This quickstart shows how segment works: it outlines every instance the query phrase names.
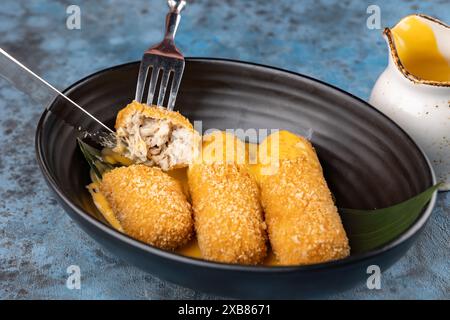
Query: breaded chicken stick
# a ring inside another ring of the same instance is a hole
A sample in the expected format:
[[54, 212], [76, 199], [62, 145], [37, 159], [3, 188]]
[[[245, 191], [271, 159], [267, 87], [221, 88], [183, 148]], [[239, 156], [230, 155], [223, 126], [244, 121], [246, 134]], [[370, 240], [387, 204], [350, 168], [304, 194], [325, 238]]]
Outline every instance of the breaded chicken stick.
[[141, 241], [163, 249], [174, 249], [188, 242], [193, 234], [193, 220], [191, 207], [184, 194], [180, 183], [158, 168], [141, 165], [132, 165], [128, 167], [118, 167], [104, 174], [99, 186], [100, 191], [106, 198], [120, 225], [125, 233]]
[[[323, 176], [322, 169], [316, 154], [312, 146], [307, 140], [286, 131], [282, 131], [271, 135], [260, 145], [260, 159], [266, 160], [269, 156], [271, 161], [265, 161], [266, 167], [271, 166], [272, 170], [267, 170], [268, 174], [257, 174], [261, 192], [261, 200], [265, 215], [265, 220], [268, 226], [268, 232], [271, 245], [279, 264], [284, 265], [298, 265], [318, 263], [343, 258], [349, 255], [350, 251], [348, 240], [336, 207], [333, 201], [331, 193]], [[266, 146], [274, 143], [279, 146], [279, 154], [270, 154], [271, 148]], [[269, 150], [269, 154], [262, 154], [262, 150]]]
[[155, 106], [149, 106], [133, 101], [118, 113], [115, 126], [118, 139], [118, 146], [113, 150], [122, 154], [136, 163], [142, 163], [151, 166], [156, 165], [165, 171], [176, 168], [187, 167], [196, 155], [200, 141], [199, 135], [193, 128], [189, 120], [177, 112], [168, 110], [164, 108]]
[[[221, 141], [216, 144], [217, 150], [208, 155], [211, 147], [211, 140], [205, 149], [205, 158], [201, 161], [197, 161], [188, 168], [188, 182], [194, 211], [195, 225], [198, 242], [202, 255], [206, 259], [220, 262], [242, 264], [257, 264], [262, 262], [267, 253], [266, 242], [266, 229], [259, 200], [259, 191], [255, 180], [248, 170], [245, 164], [238, 164], [234, 155], [226, 161], [225, 155], [230, 153], [230, 149], [220, 147]], [[245, 149], [245, 144], [231, 135], [231, 148]], [[222, 133], [214, 133], [218, 137], [227, 137]]]

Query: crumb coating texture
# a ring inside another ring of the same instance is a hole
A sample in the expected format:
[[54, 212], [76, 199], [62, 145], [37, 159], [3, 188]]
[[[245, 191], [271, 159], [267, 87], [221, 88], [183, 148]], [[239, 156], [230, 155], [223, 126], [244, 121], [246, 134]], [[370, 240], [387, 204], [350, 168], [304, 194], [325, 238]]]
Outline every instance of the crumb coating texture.
[[272, 248], [279, 263], [283, 265], [298, 265], [318, 263], [343, 258], [350, 254], [350, 249], [345, 231], [330, 191], [325, 180], [319, 161], [311, 144], [305, 138], [297, 137], [297, 146], [299, 150], [295, 156], [284, 156], [282, 151], [277, 165], [277, 169], [273, 174], [262, 176], [258, 179], [261, 190], [261, 200], [265, 213], [265, 220], [268, 226], [269, 237]]
[[132, 165], [128, 167], [116, 168], [104, 174], [99, 190], [104, 194], [125, 232], [136, 239], [163, 249], [174, 249], [188, 242], [193, 234], [193, 221], [191, 207], [187, 200], [180, 183], [165, 173], [159, 168], [142, 165]]
[[121, 127], [125, 125], [126, 121], [130, 116], [137, 112], [142, 114], [147, 118], [162, 120], [168, 120], [174, 125], [187, 128], [194, 131], [193, 127], [189, 120], [182, 115], [177, 111], [171, 111], [161, 107], [155, 106], [150, 106], [133, 101], [124, 108], [119, 111], [116, 119], [115, 128], [116, 130]]
[[202, 255], [205, 259], [227, 263], [248, 264], [257, 264], [262, 262], [267, 253], [266, 240], [266, 226], [263, 220], [263, 215], [259, 200], [259, 190], [255, 180], [249, 173], [245, 167], [231, 163], [213, 163], [211, 164], [195, 164], [190, 167], [188, 173], [188, 181], [194, 210], [195, 224], [198, 242]]

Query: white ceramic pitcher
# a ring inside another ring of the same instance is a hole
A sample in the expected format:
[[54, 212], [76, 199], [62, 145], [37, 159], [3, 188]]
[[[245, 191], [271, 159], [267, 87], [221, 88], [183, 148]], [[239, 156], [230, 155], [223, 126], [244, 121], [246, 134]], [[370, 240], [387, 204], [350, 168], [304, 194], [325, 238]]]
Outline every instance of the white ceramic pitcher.
[[386, 28], [383, 33], [390, 51], [388, 65], [377, 81], [371, 93], [370, 103], [388, 116], [401, 126], [422, 148], [428, 156], [435, 170], [438, 181], [445, 182], [439, 190], [450, 190], [450, 27], [439, 20], [423, 15], [412, 15], [404, 18], [392, 29]]

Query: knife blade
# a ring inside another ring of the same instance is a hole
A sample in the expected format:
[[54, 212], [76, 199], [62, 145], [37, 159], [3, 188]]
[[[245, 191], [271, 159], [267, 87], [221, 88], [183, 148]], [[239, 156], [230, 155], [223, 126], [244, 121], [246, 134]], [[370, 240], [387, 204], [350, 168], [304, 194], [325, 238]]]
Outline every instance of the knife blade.
[[[81, 106], [34, 72], [2, 48], [0, 48], [0, 75], [20, 91], [26, 94], [39, 104], [45, 106], [47, 110], [54, 114], [68, 125], [75, 129], [78, 137], [91, 139], [102, 146], [113, 147], [116, 143], [115, 132], [93, 115], [86, 110]], [[86, 123], [100, 125], [100, 130], [96, 131], [89, 130], [90, 125], [86, 125]], [[58, 103], [54, 103], [57, 99], [61, 99]]]

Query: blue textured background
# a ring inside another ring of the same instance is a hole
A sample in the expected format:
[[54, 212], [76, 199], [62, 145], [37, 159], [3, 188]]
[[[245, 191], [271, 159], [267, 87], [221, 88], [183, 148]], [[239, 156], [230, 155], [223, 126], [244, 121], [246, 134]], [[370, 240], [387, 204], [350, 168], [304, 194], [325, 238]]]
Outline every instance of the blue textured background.
[[[0, 80], [0, 298], [140, 299], [217, 298], [161, 281], [116, 258], [101, 248], [71, 221], [47, 189], [34, 157], [34, 130], [42, 109]], [[369, 4], [378, 4], [381, 8], [383, 26], [391, 26], [404, 16], [416, 12], [425, 13], [450, 23], [450, 5], [448, 0], [424, 1], [407, 0], [395, 1], [349, 1], [342, 0], [302, 1], [234, 1], [192, 0], [184, 12], [177, 42], [185, 56], [209, 56], [246, 60], [280, 67], [303, 73], [331, 83], [367, 100], [375, 80], [386, 66], [387, 50], [380, 30], [369, 30], [366, 26], [366, 9]], [[30, 1], [2, 0], [0, 6], [0, 45], [61, 89], [97, 70], [117, 64], [140, 59], [143, 50], [160, 39], [166, 7], [164, 0], [106, 1]], [[382, 290], [369, 291], [364, 285], [330, 298], [343, 299], [422, 298], [450, 298], [449, 235], [450, 192], [439, 194], [436, 208], [423, 234], [411, 250], [393, 267], [382, 275]], [[66, 7], [70, 4], [79, 4], [82, 12], [82, 30], [66, 30]], [[66, 268], [73, 264], [81, 266], [82, 290], [66, 289]]]

